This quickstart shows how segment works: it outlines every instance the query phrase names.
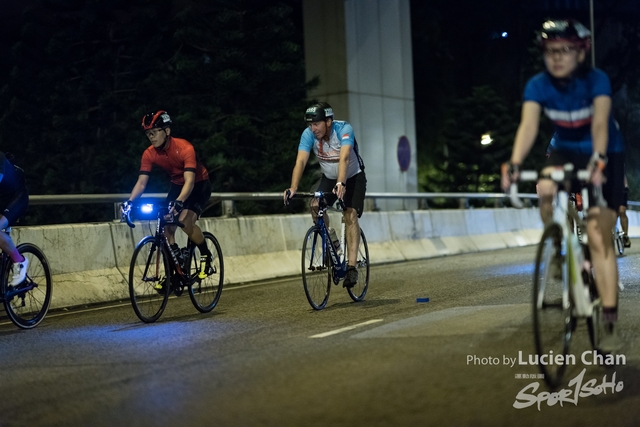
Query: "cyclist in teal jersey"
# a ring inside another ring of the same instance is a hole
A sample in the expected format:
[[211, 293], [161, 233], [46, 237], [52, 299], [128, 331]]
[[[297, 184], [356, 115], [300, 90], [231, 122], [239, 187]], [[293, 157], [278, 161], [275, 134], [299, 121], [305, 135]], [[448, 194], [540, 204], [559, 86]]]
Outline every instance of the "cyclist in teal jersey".
[[[624, 158], [623, 141], [611, 113], [611, 89], [608, 77], [600, 70], [590, 68], [586, 60], [591, 34], [582, 24], [573, 20], [549, 20], [544, 23], [538, 37], [546, 69], [530, 79], [525, 88], [520, 124], [517, 131], [509, 167], [502, 177], [502, 186], [505, 190], [518, 178], [519, 168], [529, 152], [537, 136], [540, 116], [543, 111], [555, 124], [554, 145], [551, 149], [542, 174], [548, 174], [557, 166], [570, 162], [578, 169], [588, 168], [591, 172], [590, 188], [601, 187], [607, 207], [590, 206], [587, 225], [588, 243], [598, 291], [603, 303], [604, 330], [599, 350], [608, 354], [619, 350], [622, 344], [615, 327], [618, 317], [618, 271], [611, 233], [616, 220], [616, 213], [623, 200]], [[556, 189], [555, 183], [548, 179], [540, 179], [538, 183], [541, 217], [545, 223], [552, 220], [552, 202]]]
[[[347, 261], [348, 267], [344, 283], [344, 287], [353, 287], [358, 281], [358, 274], [355, 264], [357, 260], [357, 251], [360, 241], [360, 230], [358, 219], [362, 214], [366, 189], [366, 177], [364, 171], [364, 164], [359, 154], [353, 130], [350, 124], [345, 121], [334, 120], [332, 107], [327, 102], [320, 102], [308, 108], [305, 113], [305, 120], [309, 124], [301, 136], [296, 162], [292, 174], [290, 188], [284, 191], [285, 202], [296, 193], [301, 178], [312, 151], [316, 154], [322, 171], [322, 175], [316, 191], [333, 192], [333, 197], [327, 197], [327, 204], [332, 205], [338, 198], [344, 202], [347, 208], [343, 215], [345, 226], [348, 257]], [[311, 212], [315, 223], [318, 208], [317, 201], [313, 201]], [[329, 217], [325, 214], [325, 223], [329, 227]]]

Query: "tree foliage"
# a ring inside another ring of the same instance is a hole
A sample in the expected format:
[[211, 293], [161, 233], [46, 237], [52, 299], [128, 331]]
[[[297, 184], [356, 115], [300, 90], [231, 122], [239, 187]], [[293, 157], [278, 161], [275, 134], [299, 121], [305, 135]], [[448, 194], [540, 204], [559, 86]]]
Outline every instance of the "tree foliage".
[[[20, 40], [13, 48], [13, 70], [0, 95], [0, 147], [14, 153], [18, 161], [26, 170], [31, 194], [104, 193], [128, 193], [135, 182], [142, 152], [148, 144], [139, 128], [142, 115], [150, 110], [167, 109], [174, 123], [172, 134], [192, 141], [198, 155], [209, 169], [214, 191], [269, 191], [286, 187], [294, 160], [309, 86], [305, 81], [302, 47], [292, 18], [293, 8], [279, 1], [239, 0], [192, 1], [187, 3], [169, 0], [42, 0], [25, 12]], [[31, 208], [32, 220], [40, 223], [101, 220], [109, 217], [112, 211], [90, 206], [48, 209], [46, 213]], [[168, 180], [153, 177], [147, 192], [166, 192]]]
[[[441, 132], [438, 136], [442, 149], [436, 153], [437, 157], [432, 166], [420, 169], [420, 183], [427, 191], [438, 192], [501, 192], [499, 164], [509, 159], [518, 121], [517, 108], [511, 108], [505, 104], [503, 99], [491, 88], [487, 86], [474, 87], [470, 96], [452, 101], [447, 108]], [[544, 151], [539, 150], [545, 145], [541, 142], [535, 150], [540, 152], [532, 155], [525, 166], [535, 168], [544, 160]], [[488, 133], [492, 140], [491, 144], [481, 145], [481, 136]], [[538, 158], [538, 164], [534, 164]]]

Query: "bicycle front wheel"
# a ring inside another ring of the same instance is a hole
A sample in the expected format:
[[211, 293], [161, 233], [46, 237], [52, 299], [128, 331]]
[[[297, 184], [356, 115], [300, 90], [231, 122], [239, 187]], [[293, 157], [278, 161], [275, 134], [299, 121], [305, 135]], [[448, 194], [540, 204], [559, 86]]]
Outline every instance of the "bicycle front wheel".
[[370, 267], [368, 245], [364, 233], [361, 228], [360, 233], [360, 240], [358, 248], [356, 263], [355, 265], [358, 272], [358, 282], [352, 287], [346, 288], [352, 300], [357, 302], [362, 301], [367, 293], [369, 281], [369, 273]]
[[[573, 324], [571, 313], [571, 304], [567, 285], [568, 281], [562, 263], [562, 258], [560, 246], [562, 241], [562, 230], [558, 224], [552, 224], [545, 229], [538, 247], [535, 267], [533, 289], [533, 316], [535, 343], [536, 350], [538, 357], [538, 365], [544, 377], [545, 382], [552, 388], [556, 388], [559, 384], [566, 368], [566, 357], [562, 357], [563, 363], [556, 363], [555, 356], [560, 355], [567, 356], [571, 339]], [[546, 360], [552, 356], [554, 360]]]
[[162, 315], [167, 303], [171, 286], [169, 260], [164, 250], [156, 244], [156, 237], [148, 236], [141, 240], [134, 250], [130, 266], [129, 279], [129, 290], [131, 303], [136, 314], [143, 322], [148, 323], [154, 322]]
[[[52, 290], [52, 278], [48, 262], [42, 251], [35, 245], [28, 243], [23, 243], [16, 248], [28, 261], [28, 267], [26, 279], [21, 284], [14, 286], [7, 285], [4, 301], [5, 311], [14, 324], [23, 329], [30, 329], [38, 325], [45, 317], [50, 305]], [[6, 268], [3, 279], [4, 283], [8, 283], [11, 268]], [[11, 267], [11, 261], [6, 266]]]
[[206, 277], [202, 278], [199, 276], [202, 269], [200, 261], [201, 257], [199, 249], [196, 246], [191, 257], [189, 274], [193, 281], [192, 285], [189, 288], [189, 295], [193, 304], [197, 310], [203, 313], [212, 311], [219, 301], [223, 287], [224, 275], [224, 266], [222, 252], [219, 243], [213, 234], [209, 232], [203, 232], [204, 236], [211, 255], [211, 263], [209, 271], [205, 271]]
[[317, 227], [311, 227], [306, 233], [302, 249], [302, 269], [303, 283], [306, 296], [313, 309], [320, 310], [326, 306], [329, 297], [331, 286], [331, 272], [328, 252], [323, 247], [321, 234]]

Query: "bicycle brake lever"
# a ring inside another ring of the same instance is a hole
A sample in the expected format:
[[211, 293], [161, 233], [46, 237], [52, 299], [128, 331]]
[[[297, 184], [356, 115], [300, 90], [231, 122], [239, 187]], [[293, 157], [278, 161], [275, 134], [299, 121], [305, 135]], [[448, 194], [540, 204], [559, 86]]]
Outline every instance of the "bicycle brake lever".
[[124, 211], [122, 214], [120, 223], [121, 222], [126, 222], [127, 224], [130, 228], [134, 228], [136, 227], [134, 223], [131, 221], [130, 216], [130, 210], [129, 210], [125, 213]]

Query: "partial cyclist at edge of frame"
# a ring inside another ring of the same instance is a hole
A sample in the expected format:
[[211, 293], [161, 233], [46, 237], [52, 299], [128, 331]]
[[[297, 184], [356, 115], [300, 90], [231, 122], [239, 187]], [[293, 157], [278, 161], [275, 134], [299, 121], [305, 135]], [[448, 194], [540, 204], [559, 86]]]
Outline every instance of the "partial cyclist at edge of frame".
[[[0, 151], [0, 230], [3, 230], [15, 224], [20, 217], [25, 213], [29, 204], [29, 198], [24, 171], [10, 161], [11, 156]], [[0, 232], [0, 248], [12, 261], [10, 286], [17, 286], [25, 280], [28, 270], [29, 264], [29, 260], [20, 254], [15, 244], [10, 236], [6, 233]]]

